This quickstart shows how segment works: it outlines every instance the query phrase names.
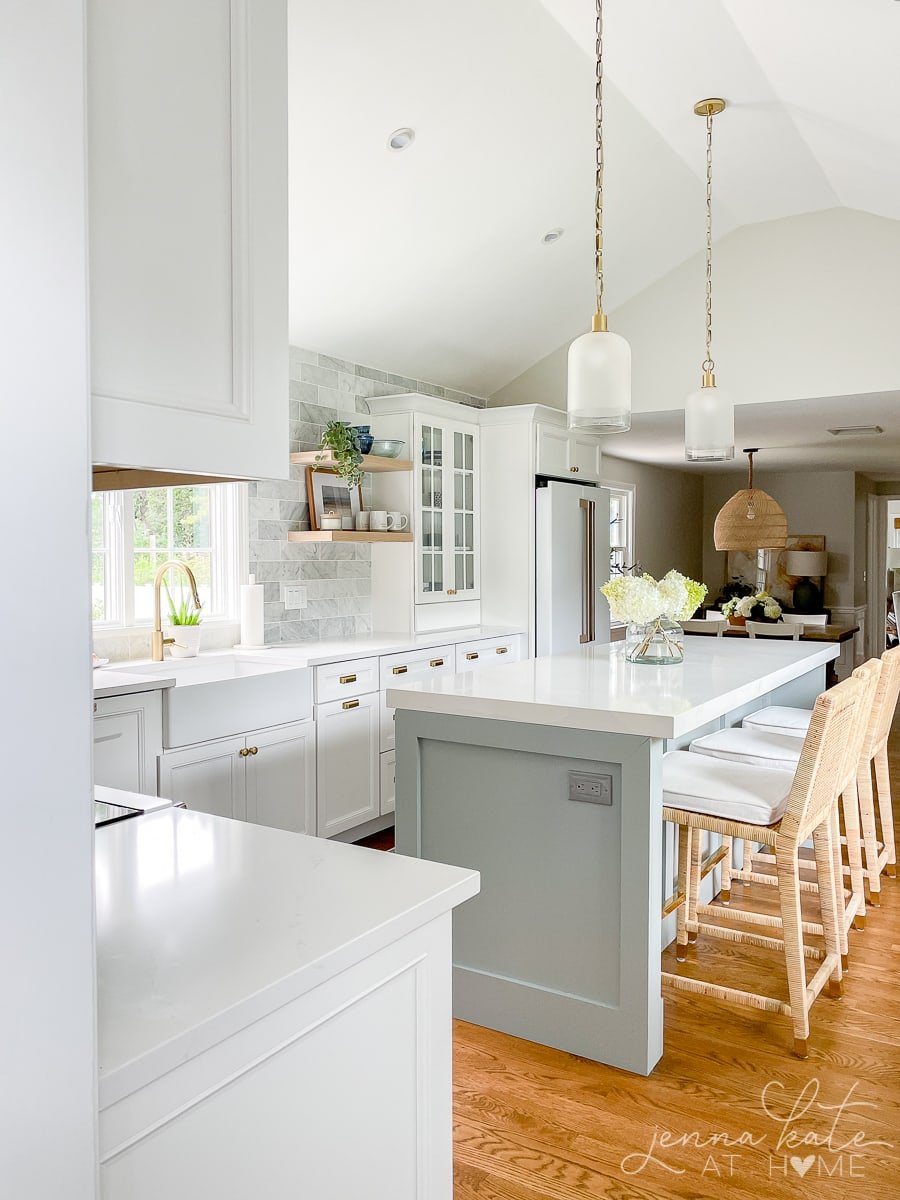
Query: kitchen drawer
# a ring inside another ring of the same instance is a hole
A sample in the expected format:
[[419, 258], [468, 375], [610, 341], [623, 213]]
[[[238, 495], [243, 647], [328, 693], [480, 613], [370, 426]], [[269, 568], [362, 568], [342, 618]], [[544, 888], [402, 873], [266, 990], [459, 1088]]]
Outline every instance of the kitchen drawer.
[[316, 703], [321, 704], [378, 691], [379, 685], [379, 659], [374, 657], [322, 665], [315, 668]]
[[395, 812], [395, 780], [396, 758], [395, 751], [391, 750], [380, 755], [380, 816]]
[[506, 637], [476, 640], [456, 645], [456, 672], [461, 673], [479, 666], [519, 661], [522, 657], [523, 649], [523, 635], [516, 634]]
[[384, 693], [387, 688], [400, 687], [405, 683], [455, 673], [455, 646], [450, 645], [381, 657], [381, 686], [380, 745], [382, 752], [392, 749], [395, 745], [394, 710], [386, 705]]

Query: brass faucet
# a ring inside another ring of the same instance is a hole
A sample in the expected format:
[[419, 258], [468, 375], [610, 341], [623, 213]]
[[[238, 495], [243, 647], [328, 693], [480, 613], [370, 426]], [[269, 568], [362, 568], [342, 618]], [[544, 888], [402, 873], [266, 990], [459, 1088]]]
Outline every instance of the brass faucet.
[[184, 572], [187, 577], [196, 609], [200, 610], [202, 606], [198, 593], [196, 580], [191, 568], [179, 560], [168, 560], [160, 566], [156, 573], [154, 581], [154, 623], [151, 635], [151, 660], [159, 662], [163, 661], [165, 645], [174, 643], [175, 638], [164, 638], [162, 631], [161, 602], [161, 588], [164, 577], [169, 569], [176, 568]]

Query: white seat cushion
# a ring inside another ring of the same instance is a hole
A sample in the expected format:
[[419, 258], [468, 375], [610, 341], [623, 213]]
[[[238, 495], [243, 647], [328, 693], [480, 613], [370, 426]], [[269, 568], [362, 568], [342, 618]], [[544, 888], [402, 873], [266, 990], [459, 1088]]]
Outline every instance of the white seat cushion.
[[755, 767], [678, 750], [667, 753], [663, 760], [663, 802], [665, 806], [755, 825], [770, 825], [778, 821], [784, 813], [795, 772]]
[[697, 739], [690, 746], [691, 752], [725, 760], [771, 769], [795, 771], [801, 754], [803, 743], [797, 736], [770, 732], [752, 727], [724, 729]]
[[801, 738], [805, 738], [813, 711], [806, 709], [777, 706], [769, 706], [747, 716], [743, 720], [742, 725], [746, 728], [754, 728]]

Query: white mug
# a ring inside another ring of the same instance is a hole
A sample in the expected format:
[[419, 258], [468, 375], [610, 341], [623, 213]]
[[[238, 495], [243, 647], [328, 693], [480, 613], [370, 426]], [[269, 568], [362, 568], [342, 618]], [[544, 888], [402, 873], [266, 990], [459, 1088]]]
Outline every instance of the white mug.
[[384, 510], [373, 510], [369, 511], [370, 529], [373, 531], [385, 531], [391, 528], [391, 524], [389, 514]]
[[352, 515], [348, 514], [343, 514], [341, 517], [341, 529], [347, 531], [354, 530], [354, 519]]
[[330, 512], [322, 515], [320, 519], [320, 526], [322, 530], [341, 530], [341, 518], [339, 514]]
[[368, 511], [361, 511], [356, 514], [356, 531], [369, 531], [370, 525], [370, 515]]
[[390, 523], [389, 528], [399, 531], [405, 530], [408, 526], [409, 520], [408, 516], [399, 512], [388, 512], [388, 518]]

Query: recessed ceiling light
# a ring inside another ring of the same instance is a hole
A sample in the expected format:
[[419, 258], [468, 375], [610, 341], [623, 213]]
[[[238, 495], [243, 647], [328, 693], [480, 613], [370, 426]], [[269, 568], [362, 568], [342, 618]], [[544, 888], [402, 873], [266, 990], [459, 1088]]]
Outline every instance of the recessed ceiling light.
[[391, 150], [400, 151], [409, 147], [415, 139], [415, 132], [412, 128], [406, 127], [402, 127], [392, 132], [389, 137], [388, 142], [388, 146]]
[[565, 231], [561, 228], [555, 228], [546, 232], [541, 238], [541, 242], [548, 245], [556, 242], [561, 239]]
[[883, 428], [877, 425], [870, 425], [866, 426], [856, 426], [832, 428], [827, 431], [834, 436], [876, 436], [884, 433]]

